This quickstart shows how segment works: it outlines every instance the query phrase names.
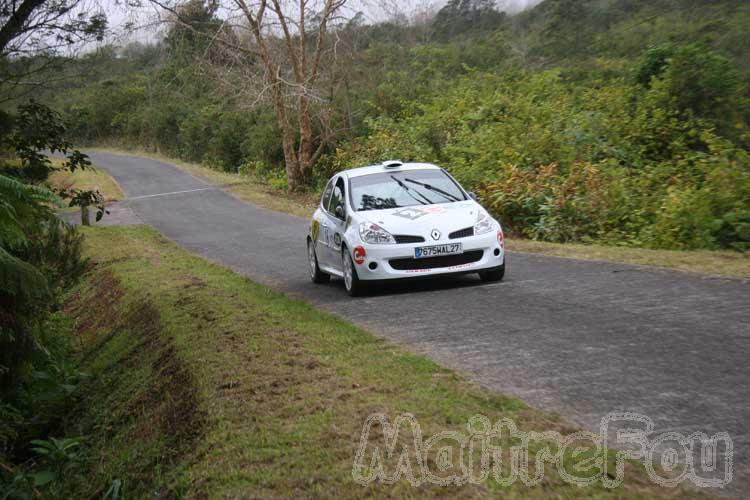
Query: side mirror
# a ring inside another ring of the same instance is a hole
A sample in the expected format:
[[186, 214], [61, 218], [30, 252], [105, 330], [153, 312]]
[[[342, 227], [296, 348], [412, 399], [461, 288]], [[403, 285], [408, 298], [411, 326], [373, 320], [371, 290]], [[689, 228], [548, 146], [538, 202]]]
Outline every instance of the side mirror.
[[335, 208], [334, 212], [337, 217], [343, 220], [345, 215], [344, 209], [343, 205], [337, 205]]
[[475, 192], [469, 192], [468, 194], [471, 199], [475, 201], [478, 201], [478, 198]]

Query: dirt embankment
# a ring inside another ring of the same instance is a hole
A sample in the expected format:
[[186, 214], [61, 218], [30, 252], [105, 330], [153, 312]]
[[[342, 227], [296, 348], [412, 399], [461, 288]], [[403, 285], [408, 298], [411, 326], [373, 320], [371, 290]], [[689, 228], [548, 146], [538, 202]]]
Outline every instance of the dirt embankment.
[[101, 496], [113, 481], [128, 478], [129, 493], [158, 492], [158, 496], [170, 496], [170, 488], [158, 480], [188, 458], [203, 434], [206, 414], [202, 409], [193, 376], [180, 358], [171, 338], [163, 330], [159, 312], [147, 297], [132, 298], [117, 279], [105, 266], [94, 266], [87, 275], [84, 286], [71, 297], [65, 311], [76, 321], [75, 332], [79, 341], [82, 370], [88, 375], [74, 409], [65, 420], [66, 434], [86, 436], [93, 480], [70, 486], [84, 497]]

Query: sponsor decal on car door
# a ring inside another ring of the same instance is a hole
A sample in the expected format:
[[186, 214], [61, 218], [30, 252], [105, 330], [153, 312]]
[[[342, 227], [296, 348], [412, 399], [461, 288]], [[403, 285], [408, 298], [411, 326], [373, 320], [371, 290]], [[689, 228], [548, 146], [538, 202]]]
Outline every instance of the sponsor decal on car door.
[[318, 239], [318, 251], [319, 259], [323, 262], [325, 266], [332, 266], [334, 263], [332, 259], [332, 250], [331, 252], [332, 241], [331, 218], [325, 211], [321, 216]]
[[328, 250], [328, 243], [326, 239], [326, 232], [327, 216], [322, 210], [318, 210], [313, 217], [311, 224], [311, 237], [315, 245], [315, 251], [319, 266], [327, 267], [331, 264], [329, 259]]
[[341, 219], [336, 214], [336, 206], [345, 207], [345, 186], [343, 178], [339, 177], [335, 183], [328, 210], [325, 216], [326, 242], [327, 242], [329, 263], [333, 267], [337, 269], [342, 269], [341, 255], [342, 241], [342, 236], [345, 224], [346, 214], [344, 213]]

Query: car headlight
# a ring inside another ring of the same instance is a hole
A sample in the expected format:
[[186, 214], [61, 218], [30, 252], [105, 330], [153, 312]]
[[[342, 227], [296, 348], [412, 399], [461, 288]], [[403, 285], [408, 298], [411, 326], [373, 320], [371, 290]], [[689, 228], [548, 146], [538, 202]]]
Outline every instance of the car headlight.
[[478, 219], [474, 227], [474, 234], [479, 235], [487, 233], [495, 229], [495, 221], [485, 212], [479, 212]]
[[388, 232], [379, 226], [369, 222], [364, 222], [360, 224], [359, 229], [360, 236], [363, 242], [374, 244], [396, 244], [394, 237]]

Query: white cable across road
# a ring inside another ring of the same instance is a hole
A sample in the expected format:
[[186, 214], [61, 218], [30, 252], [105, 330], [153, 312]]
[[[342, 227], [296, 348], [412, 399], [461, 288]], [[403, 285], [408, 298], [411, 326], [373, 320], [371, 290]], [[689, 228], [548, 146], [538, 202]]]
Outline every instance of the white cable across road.
[[200, 188], [189, 190], [178, 191], [162, 193], [132, 197], [127, 198], [127, 200], [133, 200], [165, 196], [187, 193], [202, 191], [208, 190], [219, 189], [216, 187], [207, 187], [205, 188]]

